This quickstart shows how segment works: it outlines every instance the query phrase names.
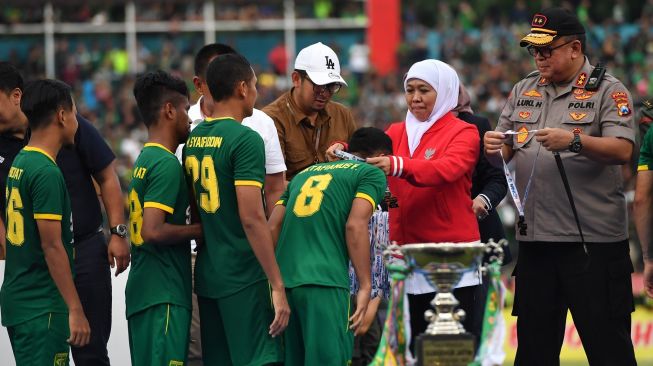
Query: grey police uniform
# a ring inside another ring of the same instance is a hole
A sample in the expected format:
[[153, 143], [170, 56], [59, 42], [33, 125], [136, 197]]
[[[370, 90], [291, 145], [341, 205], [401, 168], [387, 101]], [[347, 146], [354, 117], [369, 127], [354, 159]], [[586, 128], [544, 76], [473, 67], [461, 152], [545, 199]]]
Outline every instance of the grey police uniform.
[[633, 269], [628, 252], [627, 211], [620, 165], [603, 164], [571, 151], [560, 152], [586, 243], [583, 248], [572, 210], [553, 155], [543, 147], [536, 140], [532, 131], [548, 127], [570, 130], [580, 129], [582, 135], [623, 138], [635, 144], [636, 128], [633, 117], [631, 96], [619, 80], [606, 73], [597, 91], [589, 91], [584, 88], [593, 69], [587, 59], [582, 68], [567, 86], [554, 85], [535, 72], [516, 84], [502, 113], [496, 131], [513, 130], [522, 134], [513, 135], [512, 146], [518, 192], [523, 195], [535, 164], [532, 182], [524, 211], [527, 228], [525, 235], [516, 232], [520, 243], [517, 263], [514, 271], [516, 292], [513, 307], [513, 315], [517, 316], [518, 349], [514, 365], [559, 365], [560, 344], [564, 335], [567, 308], [571, 311], [590, 365], [635, 365], [634, 349], [630, 340], [631, 314], [634, 309], [631, 279]]
[[[547, 127], [565, 129], [571, 131], [576, 128], [581, 129], [581, 134], [600, 137], [617, 137], [626, 139], [635, 143], [636, 128], [632, 110], [632, 98], [621, 82], [613, 76], [606, 74], [598, 90], [591, 92], [584, 88], [593, 69], [587, 58], [580, 72], [567, 86], [557, 87], [534, 72], [515, 85], [507, 103], [502, 112], [496, 130], [503, 132], [510, 130], [523, 133], [512, 137], [517, 190], [523, 195], [531, 173], [531, 167], [536, 164], [528, 197], [525, 206], [526, 235], [517, 234], [517, 239], [523, 241], [580, 242], [580, 238], [573, 214], [553, 156], [543, 148], [537, 156], [540, 145], [530, 131]], [[627, 210], [620, 165], [606, 165], [575, 153], [565, 151], [560, 153], [565, 167], [586, 242], [615, 242], [625, 240], [628, 236]]]

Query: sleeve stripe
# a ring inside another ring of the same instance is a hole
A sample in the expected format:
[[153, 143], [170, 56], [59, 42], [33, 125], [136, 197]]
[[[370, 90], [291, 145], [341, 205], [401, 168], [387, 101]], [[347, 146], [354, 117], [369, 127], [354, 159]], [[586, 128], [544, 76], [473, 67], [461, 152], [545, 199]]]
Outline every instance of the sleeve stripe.
[[398, 163], [397, 160], [396, 156], [392, 155], [394, 156], [391, 156], [392, 160], [392, 165], [391, 163], [392, 171], [392, 176], [396, 176], [397, 174]]
[[146, 208], [156, 208], [166, 212], [170, 214], [174, 214], [174, 208], [171, 207], [161, 203], [149, 201], [144, 203], [143, 207]]
[[255, 186], [261, 188], [263, 188], [263, 184], [260, 182], [252, 180], [236, 180], [234, 183], [235, 186]]
[[397, 176], [401, 177], [403, 173], [404, 164], [403, 157], [398, 157], [399, 163], [399, 170]]
[[650, 170], [648, 164], [644, 165], [638, 165], [637, 171], [646, 171]]
[[35, 213], [34, 215], [34, 219], [40, 220], [38, 219], [45, 220], [50, 220], [61, 221], [62, 219], [62, 215], [56, 214], [39, 213]]
[[275, 203], [275, 207], [277, 205], [281, 205], [285, 206], [285, 201], [280, 199], [281, 200], [279, 200]]
[[357, 198], [361, 198], [366, 200], [370, 202], [373, 210], [376, 208], [376, 204], [373, 198], [367, 194], [366, 193], [358, 192], [357, 192], [355, 196]]

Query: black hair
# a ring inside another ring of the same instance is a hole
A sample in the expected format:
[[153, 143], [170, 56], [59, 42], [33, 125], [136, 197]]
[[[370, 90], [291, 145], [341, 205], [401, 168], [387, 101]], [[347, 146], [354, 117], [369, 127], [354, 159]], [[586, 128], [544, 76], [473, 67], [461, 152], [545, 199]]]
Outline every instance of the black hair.
[[20, 73], [16, 67], [10, 63], [4, 61], [0, 63], [0, 90], [7, 94], [16, 89], [23, 89], [24, 85], [23, 79]]
[[204, 46], [200, 49], [195, 57], [194, 64], [194, 69], [195, 75], [202, 78], [206, 78], [206, 73], [210, 60], [215, 57], [220, 55], [227, 54], [232, 54], [237, 53], [232, 47], [225, 44], [217, 43], [212, 43]]
[[349, 152], [350, 152], [364, 158], [379, 154], [391, 155], [393, 152], [392, 141], [386, 133], [380, 129], [373, 127], [364, 127], [356, 130], [352, 135], [349, 141]]
[[241, 82], [249, 82], [254, 76], [253, 71], [247, 59], [241, 55], [237, 54], [227, 54], [216, 57], [209, 65], [206, 74], [206, 80], [210, 93], [216, 103], [232, 96], [237, 85]]
[[170, 102], [174, 104], [178, 103], [181, 96], [189, 98], [189, 91], [185, 83], [180, 79], [175, 77], [164, 71], [159, 70], [154, 72], [149, 72], [138, 77], [135, 83], [133, 92], [142, 118], [147, 128], [158, 120], [160, 111], [164, 104]]
[[37, 130], [48, 125], [53, 115], [61, 108], [67, 111], [72, 110], [73, 106], [72, 92], [71, 87], [62, 81], [49, 79], [43, 79], [30, 82], [25, 86], [21, 100], [21, 109], [28, 119], [30, 129]]
[[581, 44], [581, 50], [583, 54], [586, 54], [586, 35], [584, 34], [576, 34], [572, 35], [562, 36], [563, 42], [570, 42], [575, 40], [579, 40]]

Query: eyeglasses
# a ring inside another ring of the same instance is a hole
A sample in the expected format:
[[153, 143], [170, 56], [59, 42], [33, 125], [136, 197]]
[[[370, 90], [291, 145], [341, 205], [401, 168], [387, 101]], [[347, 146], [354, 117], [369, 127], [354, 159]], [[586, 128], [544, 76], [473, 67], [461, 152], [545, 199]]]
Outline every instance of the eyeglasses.
[[318, 95], [327, 92], [331, 95], [337, 94], [341, 88], [341, 84], [336, 82], [323, 85], [318, 85], [313, 82], [308, 76], [305, 72], [299, 72], [300, 76], [304, 79], [309, 81], [313, 85], [313, 89], [314, 93]]
[[527, 47], [527, 50], [531, 56], [535, 57], [538, 53], [544, 58], [550, 58], [552, 54], [553, 50], [557, 49], [575, 41], [577, 41], [575, 39], [554, 47], [547, 46], [543, 47], [536, 47], [531, 45]]

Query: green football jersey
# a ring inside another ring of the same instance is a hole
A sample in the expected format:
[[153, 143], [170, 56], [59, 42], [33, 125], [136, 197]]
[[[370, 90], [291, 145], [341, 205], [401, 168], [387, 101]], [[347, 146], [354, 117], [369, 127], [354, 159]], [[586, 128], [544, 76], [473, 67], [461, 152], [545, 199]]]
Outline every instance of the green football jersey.
[[131, 182], [128, 189], [130, 214], [129, 221], [131, 248], [131, 266], [126, 287], [126, 312], [128, 317], [151, 306], [163, 303], [170, 303], [192, 309], [191, 298], [192, 293], [190, 239], [176, 244], [157, 245], [144, 242], [141, 233], [144, 208], [156, 208], [166, 212], [165, 222], [175, 225], [183, 225], [187, 223], [187, 216], [189, 209], [189, 195], [182, 168], [176, 156], [161, 144], [147, 143], [136, 160], [133, 170]]
[[7, 179], [6, 188], [7, 205], [5, 215], [6, 229], [6, 259], [4, 279], [0, 293], [0, 308], [2, 312], [2, 326], [13, 326], [47, 313], [68, 313], [67, 307], [49, 272], [42, 247], [36, 220], [55, 220], [61, 222], [61, 238], [72, 272], [73, 264], [73, 237], [71, 204], [63, 175], [53, 159], [41, 149], [28, 146], [21, 150], [14, 160]]
[[197, 255], [195, 271], [195, 290], [197, 294], [205, 297], [216, 298], [226, 297], [254, 283], [266, 279], [265, 275], [248, 241], [240, 220], [236, 194], [236, 186], [253, 186], [262, 188], [265, 176], [265, 154], [263, 140], [256, 132], [230, 118], [211, 119], [207, 118], [192, 131], [183, 150], [183, 160], [187, 179], [193, 188], [195, 199], [203, 227], [204, 242]]
[[653, 170], [653, 128], [649, 128], [643, 139], [642, 144], [640, 151], [638, 166], [638, 171], [644, 171]]
[[358, 197], [368, 200], [374, 209], [383, 197], [387, 185], [385, 175], [380, 169], [362, 162], [345, 161], [318, 164], [307, 168], [295, 176], [288, 186], [278, 203], [287, 206], [276, 250], [277, 259], [283, 278], [285, 286], [289, 288], [304, 285], [317, 285], [341, 287], [349, 290], [349, 280], [348, 269], [349, 257], [346, 242], [346, 224], [354, 199]]

